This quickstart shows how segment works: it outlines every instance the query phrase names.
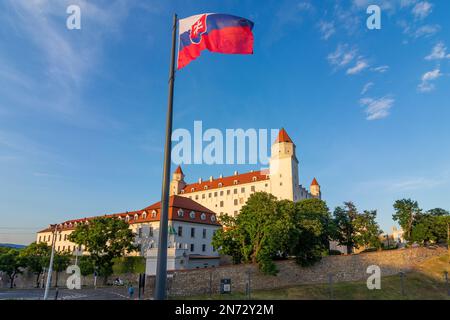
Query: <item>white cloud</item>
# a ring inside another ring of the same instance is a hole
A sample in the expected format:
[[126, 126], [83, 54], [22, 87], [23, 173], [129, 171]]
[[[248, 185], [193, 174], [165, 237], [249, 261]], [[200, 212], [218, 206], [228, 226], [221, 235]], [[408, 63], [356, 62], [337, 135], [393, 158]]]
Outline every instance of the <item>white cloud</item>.
[[441, 27], [438, 25], [425, 25], [416, 29], [413, 33], [413, 37], [417, 38], [426, 37], [424, 38], [429, 37], [435, 34], [440, 31]]
[[320, 21], [318, 24], [319, 29], [322, 35], [322, 39], [327, 40], [336, 32], [335, 27], [333, 22]]
[[421, 80], [422, 80], [420, 84], [418, 85], [418, 89], [419, 91], [424, 93], [433, 91], [435, 88], [435, 84], [432, 82], [434, 81], [443, 75], [440, 70], [439, 68], [435, 69], [435, 70], [427, 72], [422, 76]]
[[444, 43], [443, 42], [439, 42], [439, 43], [434, 46], [436, 47], [433, 47], [432, 51], [429, 55], [424, 58], [427, 60], [433, 60], [450, 59], [450, 54], [447, 54], [447, 49]]
[[370, 88], [374, 86], [374, 83], [372, 82], [367, 82], [369, 83], [365, 84], [361, 92], [361, 95], [363, 95], [367, 93], [370, 89]]
[[312, 3], [306, 2], [300, 2], [299, 4], [298, 2], [297, 8], [301, 11], [309, 11], [314, 9], [312, 5], [310, 4]]
[[343, 67], [349, 64], [356, 56], [357, 51], [356, 49], [352, 49], [346, 44], [339, 44], [335, 52], [329, 54], [327, 58], [328, 62], [332, 65], [336, 66], [337, 67]]
[[371, 70], [375, 72], [384, 73], [388, 71], [390, 67], [386, 65], [382, 65], [384, 66], [375, 67], [371, 69]]
[[425, 18], [430, 14], [431, 14], [433, 6], [432, 4], [426, 1], [423, 1], [419, 2], [413, 7], [412, 12], [415, 18], [421, 20]]
[[359, 101], [361, 105], [366, 107], [365, 111], [367, 115], [366, 120], [377, 120], [385, 118], [390, 114], [390, 110], [394, 104], [395, 100], [390, 96], [386, 96], [378, 99], [368, 98], [364, 98]]
[[355, 75], [360, 73], [364, 70], [369, 67], [369, 66], [367, 62], [363, 60], [359, 60], [354, 67], [348, 69], [346, 72], [349, 75]]

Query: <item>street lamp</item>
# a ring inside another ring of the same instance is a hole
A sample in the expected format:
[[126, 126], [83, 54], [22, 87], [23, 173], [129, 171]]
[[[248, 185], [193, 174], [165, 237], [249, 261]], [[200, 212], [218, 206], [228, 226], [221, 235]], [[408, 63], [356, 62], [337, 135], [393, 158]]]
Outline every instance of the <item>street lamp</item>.
[[44, 296], [44, 300], [47, 300], [50, 286], [51, 285], [51, 281], [53, 269], [53, 264], [55, 251], [56, 237], [57, 237], [58, 225], [51, 225], [51, 229], [52, 227], [54, 229], [53, 233], [52, 244], [52, 248], [49, 266], [47, 275], [45, 291]]

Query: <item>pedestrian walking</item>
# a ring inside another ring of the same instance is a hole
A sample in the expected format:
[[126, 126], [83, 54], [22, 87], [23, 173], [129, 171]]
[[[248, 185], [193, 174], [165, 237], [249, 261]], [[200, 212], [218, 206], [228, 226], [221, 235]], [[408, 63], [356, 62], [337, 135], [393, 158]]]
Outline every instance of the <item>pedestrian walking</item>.
[[129, 298], [130, 299], [132, 299], [134, 294], [134, 288], [132, 284], [130, 284], [128, 288]]

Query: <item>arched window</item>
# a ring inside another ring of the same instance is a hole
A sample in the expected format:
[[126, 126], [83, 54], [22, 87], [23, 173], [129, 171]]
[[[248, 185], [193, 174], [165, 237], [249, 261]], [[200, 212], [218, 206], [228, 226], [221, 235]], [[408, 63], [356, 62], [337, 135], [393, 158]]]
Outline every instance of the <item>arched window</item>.
[[204, 190], [207, 190], [208, 188], [208, 186], [204, 186]]
[[204, 213], [202, 213], [200, 217], [202, 221], [203, 220], [206, 220], [206, 214]]
[[135, 214], [134, 216], [134, 220], [138, 220], [139, 217], [138, 214]]
[[147, 217], [147, 212], [145, 211], [143, 211], [142, 216], [143, 219], [146, 219]]
[[152, 219], [153, 218], [156, 218], [157, 217], [157, 213], [154, 209], [151, 214]]
[[255, 175], [252, 179], [254, 182], [257, 181], [257, 177]]
[[195, 219], [195, 215], [196, 215], [194, 211], [191, 211], [190, 213], [190, 217], [191, 219]]
[[128, 216], [130, 215], [126, 215], [125, 220], [127, 222], [129, 222], [130, 217]]
[[183, 217], [184, 215], [184, 211], [181, 209], [179, 209], [177, 213], [178, 213], [178, 217]]
[[234, 180], [233, 183], [235, 185], [239, 184], [238, 183], [238, 180]]
[[194, 192], [195, 190], [195, 188], [191, 188], [191, 192]]
[[212, 222], [215, 222], [216, 220], [216, 216], [215, 215], [211, 215], [210, 219], [211, 219]]
[[224, 184], [220, 183], [219, 182], [218, 187], [222, 187], [223, 185]]

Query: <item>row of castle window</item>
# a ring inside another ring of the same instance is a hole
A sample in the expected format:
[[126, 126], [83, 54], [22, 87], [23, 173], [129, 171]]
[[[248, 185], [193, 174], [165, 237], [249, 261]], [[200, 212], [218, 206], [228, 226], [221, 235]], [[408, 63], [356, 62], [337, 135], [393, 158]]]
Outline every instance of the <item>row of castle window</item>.
[[[208, 193], [208, 198], [217, 197], [218, 195], [223, 196], [224, 196], [224, 191], [219, 191], [221, 192]], [[255, 192], [256, 191], [255, 186], [251, 186], [251, 192]], [[234, 189], [233, 190], [233, 194], [238, 194], [238, 189], [236, 188]], [[242, 187], [241, 189], [241, 193], [245, 193], [245, 187]], [[202, 194], [200, 198], [204, 199], [206, 198], [206, 194]], [[227, 195], [229, 195], [231, 194], [231, 190], [227, 190]], [[199, 195], [195, 195], [195, 200], [197, 200], [199, 199]], [[190, 199], [192, 199], [192, 196], [189, 196]], [[267, 188], [267, 183], [266, 186]]]

